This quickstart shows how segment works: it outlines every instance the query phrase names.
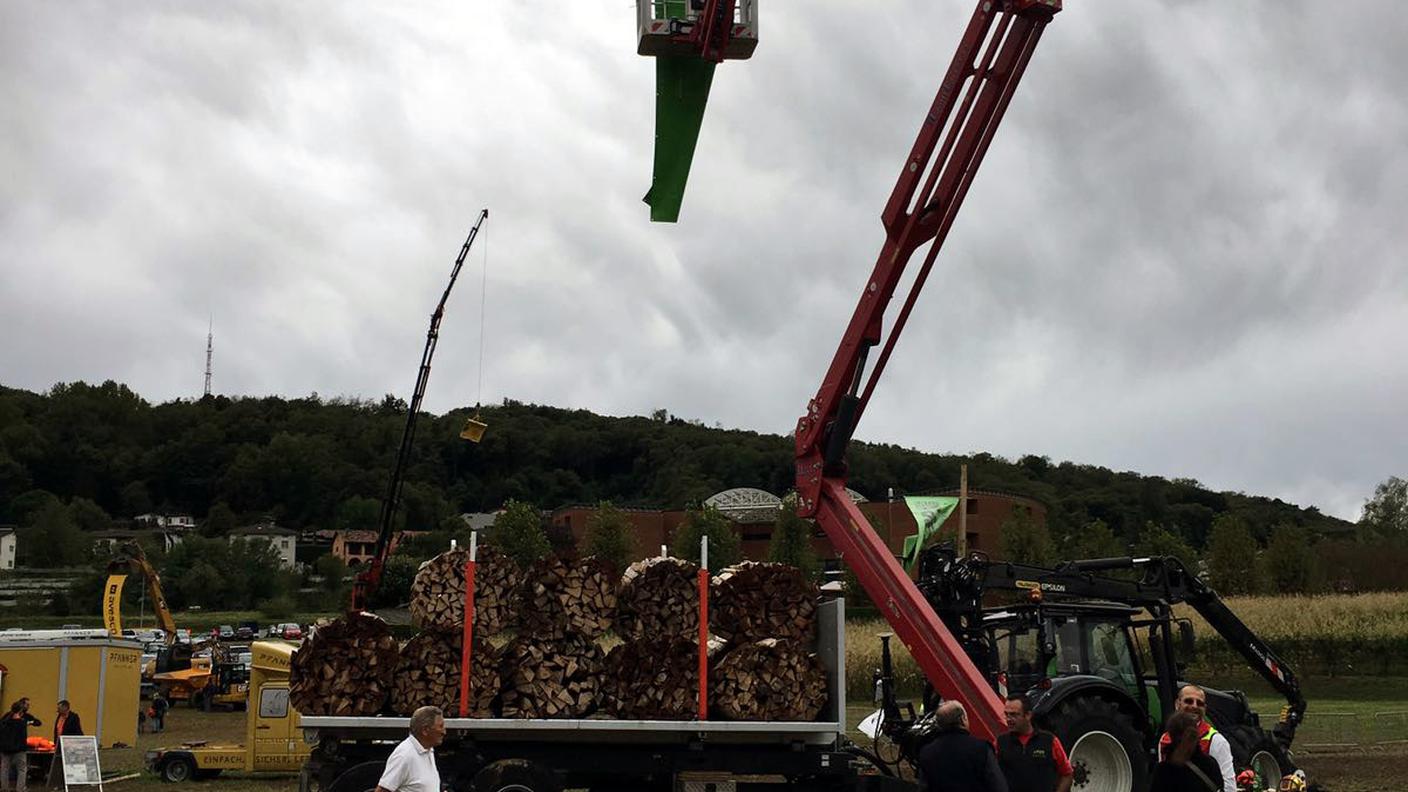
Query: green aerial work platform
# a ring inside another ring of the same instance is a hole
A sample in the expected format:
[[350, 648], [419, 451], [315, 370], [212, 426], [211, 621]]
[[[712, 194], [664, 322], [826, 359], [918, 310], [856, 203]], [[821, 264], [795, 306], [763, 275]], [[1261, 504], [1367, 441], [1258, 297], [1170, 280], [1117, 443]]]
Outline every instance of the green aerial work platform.
[[657, 58], [656, 127], [652, 185], [643, 200], [650, 206], [652, 222], [677, 222], [716, 64], [726, 59], [747, 59], [757, 46], [756, 0], [637, 0], [638, 54]]

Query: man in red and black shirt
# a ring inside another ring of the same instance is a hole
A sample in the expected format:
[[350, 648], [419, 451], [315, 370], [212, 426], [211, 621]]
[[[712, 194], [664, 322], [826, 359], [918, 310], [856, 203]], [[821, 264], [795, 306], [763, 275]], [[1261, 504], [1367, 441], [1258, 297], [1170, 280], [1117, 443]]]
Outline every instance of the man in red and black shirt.
[[997, 744], [998, 761], [1012, 792], [1070, 792], [1074, 771], [1058, 738], [1052, 733], [1034, 728], [1030, 701], [1023, 695], [1009, 696], [1005, 706], [1006, 720], [1010, 731], [998, 737]]

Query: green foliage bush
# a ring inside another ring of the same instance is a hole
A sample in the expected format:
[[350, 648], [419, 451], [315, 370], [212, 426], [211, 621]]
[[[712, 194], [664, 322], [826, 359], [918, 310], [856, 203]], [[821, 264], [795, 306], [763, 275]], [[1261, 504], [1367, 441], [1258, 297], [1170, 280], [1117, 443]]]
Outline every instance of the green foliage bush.
[[700, 541], [704, 536], [708, 536], [708, 566], [710, 570], [719, 571], [742, 560], [741, 538], [726, 517], [715, 508], [707, 505], [699, 508], [687, 510], [685, 520], [676, 531], [670, 553], [675, 557], [700, 562]]

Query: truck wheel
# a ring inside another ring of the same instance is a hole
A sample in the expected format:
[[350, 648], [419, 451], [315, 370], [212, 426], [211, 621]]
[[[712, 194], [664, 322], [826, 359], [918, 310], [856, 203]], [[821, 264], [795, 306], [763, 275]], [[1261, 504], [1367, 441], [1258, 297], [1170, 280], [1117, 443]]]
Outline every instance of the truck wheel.
[[1234, 766], [1237, 770], [1252, 769], [1257, 775], [1257, 789], [1277, 788], [1283, 775], [1294, 772], [1295, 767], [1277, 742], [1272, 734], [1255, 726], [1246, 725], [1233, 728], [1226, 734], [1233, 752]]
[[1053, 731], [1065, 747], [1074, 770], [1073, 789], [1079, 792], [1126, 792], [1146, 789], [1148, 768], [1143, 746], [1143, 737], [1129, 716], [1112, 703], [1096, 697], [1083, 697], [1063, 702], [1048, 719]]
[[368, 761], [354, 766], [341, 773], [329, 786], [328, 792], [374, 792], [385, 769], [385, 761]]
[[561, 784], [553, 773], [545, 768], [523, 760], [510, 759], [498, 761], [483, 768], [474, 777], [470, 785], [471, 792], [561, 792], [562, 788]]
[[159, 772], [162, 780], [171, 783], [183, 783], [194, 778], [196, 771], [194, 760], [188, 756], [176, 756], [167, 758], [160, 768]]

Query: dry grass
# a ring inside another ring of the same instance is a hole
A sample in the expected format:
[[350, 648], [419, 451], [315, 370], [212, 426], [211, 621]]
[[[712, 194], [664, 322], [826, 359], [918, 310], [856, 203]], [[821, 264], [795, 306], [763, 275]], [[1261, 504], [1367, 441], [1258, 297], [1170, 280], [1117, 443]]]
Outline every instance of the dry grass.
[[[1232, 597], [1225, 600], [1227, 606], [1256, 633], [1269, 641], [1285, 640], [1389, 641], [1408, 640], [1408, 592], [1379, 592], [1349, 595]], [[1179, 605], [1177, 614], [1192, 619], [1199, 635], [1211, 634], [1210, 627], [1189, 608]]]

